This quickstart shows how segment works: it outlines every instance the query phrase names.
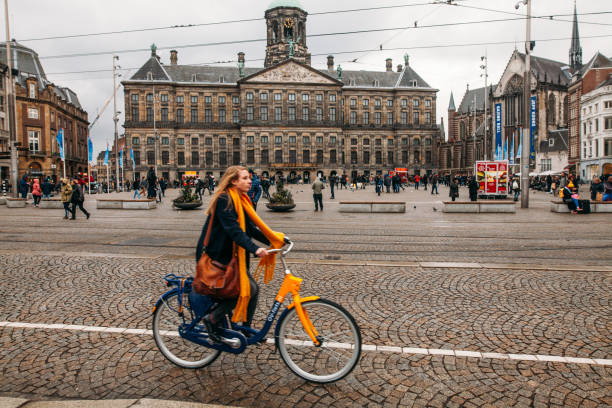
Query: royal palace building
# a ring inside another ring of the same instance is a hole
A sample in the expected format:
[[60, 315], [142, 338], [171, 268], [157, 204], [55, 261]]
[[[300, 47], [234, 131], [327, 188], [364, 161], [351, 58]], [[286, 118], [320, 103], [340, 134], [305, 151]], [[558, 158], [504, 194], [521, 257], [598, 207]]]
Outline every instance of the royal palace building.
[[297, 1], [274, 1], [265, 13], [267, 40], [264, 68], [245, 67], [245, 53], [238, 53], [238, 67], [179, 65], [177, 51], [170, 51], [170, 64], [162, 63], [155, 46], [151, 46], [151, 56], [131, 78], [123, 82], [126, 108], [125, 133], [126, 148], [134, 153], [134, 174], [130, 161], [126, 166], [126, 178], [142, 177], [150, 166], [157, 168], [158, 175], [170, 180], [178, 179], [185, 175], [221, 175], [228, 166], [239, 164], [252, 168], [265, 176], [279, 174], [291, 178], [300, 176], [309, 181], [318, 173], [326, 176], [345, 173], [349, 175], [382, 173], [397, 167], [407, 168], [410, 173], [434, 172], [441, 129], [436, 123], [436, 89], [432, 88], [410, 67], [408, 57], [394, 71], [391, 59], [387, 59], [382, 71], [348, 71], [334, 65], [333, 55], [328, 57], [326, 68], [318, 69], [311, 66], [311, 58], [307, 45], [306, 24], [307, 14]]

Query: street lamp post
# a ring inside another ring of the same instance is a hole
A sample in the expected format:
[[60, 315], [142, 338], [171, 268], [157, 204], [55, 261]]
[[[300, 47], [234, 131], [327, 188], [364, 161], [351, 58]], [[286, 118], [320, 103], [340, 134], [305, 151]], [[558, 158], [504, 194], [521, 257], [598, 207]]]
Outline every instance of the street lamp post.
[[118, 135], [118, 130], [119, 112], [117, 112], [116, 101], [116, 80], [117, 76], [116, 71], [117, 67], [116, 62], [120, 57], [113, 55], [113, 96], [114, 123], [115, 157], [115, 181], [116, 179], [115, 191], [119, 193], [119, 158]]
[[532, 0], [521, 0], [514, 6], [517, 10], [521, 3], [527, 6], [526, 31], [525, 54], [524, 92], [523, 115], [523, 128], [521, 144], [520, 178], [521, 200], [521, 208], [529, 208], [529, 178], [530, 156], [530, 143], [531, 137], [530, 130], [531, 126], [530, 113], [530, 98], [531, 94], [530, 73], [530, 62], [531, 42], [530, 38], [531, 24], [531, 4]]
[[17, 142], [15, 121], [16, 117], [15, 112], [14, 86], [12, 72], [12, 59], [9, 23], [8, 0], [5, 1], [6, 44], [8, 75], [8, 84], [6, 87], [6, 98], [8, 106], [8, 120], [11, 167], [10, 176], [12, 187], [12, 195], [17, 198], [19, 193], [18, 184], [18, 159]]
[[484, 73], [481, 74], [481, 77], [484, 76], [485, 83], [484, 94], [484, 143], [483, 147], [484, 151], [484, 160], [486, 161], [488, 157], [487, 145], [488, 131], [488, 125], [489, 123], [487, 110], [488, 112], [488, 61], [486, 51], [484, 56], [481, 57], [481, 61], [484, 63], [479, 68], [484, 69]]

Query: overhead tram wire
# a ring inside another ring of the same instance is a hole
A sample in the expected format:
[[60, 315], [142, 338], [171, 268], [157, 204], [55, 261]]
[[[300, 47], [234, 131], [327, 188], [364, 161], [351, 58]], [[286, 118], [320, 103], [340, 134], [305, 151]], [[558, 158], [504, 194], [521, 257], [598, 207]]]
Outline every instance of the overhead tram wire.
[[[472, 43], [464, 43], [414, 46], [410, 47], [400, 47], [384, 48], [382, 51], [389, 51], [404, 50], [427, 49], [445, 48], [462, 47], [515, 44], [517, 40], [509, 41], [486, 42]], [[351, 54], [355, 54], [369, 52], [381, 51], [379, 48], [333, 52], [317, 53], [310, 55], [315, 57], [318, 56]], [[63, 72], [47, 73], [47, 75], [60, 75], [84, 73], [105, 72], [113, 71], [111, 69], [102, 69], [98, 70], [72, 71]], [[196, 66], [214, 65], [228, 63], [234, 63], [238, 60], [230, 60], [226, 61], [214, 61], [190, 64], [185, 65]], [[543, 42], [562, 41], [571, 40], [571, 37], [563, 37], [561, 38], [535, 39], [534, 41]], [[605, 35], [581, 36], [581, 39], [598, 38], [605, 38], [612, 37], [612, 34], [603, 34]], [[258, 58], [256, 59], [249, 59], [250, 62], [264, 61], [264, 58]], [[133, 68], [126, 68], [121, 70], [135, 70], [141, 67], [135, 67]], [[105, 78], [93, 78], [96, 79], [107, 79]]]
[[[512, 18], [481, 20], [461, 22], [421, 25], [416, 27], [412, 26], [407, 26], [387, 28], [356, 30], [349, 31], [328, 33], [310, 34], [308, 38], [359, 34], [363, 34], [377, 32], [384, 32], [413, 29], [434, 28], [470, 25], [525, 20], [526, 16]], [[259, 42], [266, 42], [267, 38], [258, 38], [260, 39], [237, 40], [216, 42], [158, 47], [157, 50], [177, 49], [215, 46], [222, 45], [239, 44]], [[117, 54], [123, 53], [142, 52], [149, 51], [148, 47], [139, 49], [117, 50], [83, 53], [58, 55], [52, 56], [41, 56], [40, 59], [54, 59]], [[595, 13], [587, 13], [590, 14], [612, 14], [612, 11]], [[556, 16], [564, 16], [568, 14], [559, 14]]]
[[[76, 38], [131, 33], [174, 29], [202, 27], [228, 24], [252, 22], [265, 20], [265, 18], [259, 17], [257, 18], [252, 18], [203, 23], [187, 24], [136, 29], [105, 32], [54, 36], [26, 39], [19, 40], [21, 42], [26, 42]], [[312, 16], [334, 14], [357, 12], [410, 7], [429, 5], [436, 5], [440, 4], [437, 0], [418, 3], [411, 3], [398, 5], [384, 6], [339, 10], [327, 11], [310, 13], [307, 15]], [[466, 0], [458, 0], [461, 1], [468, 1]]]

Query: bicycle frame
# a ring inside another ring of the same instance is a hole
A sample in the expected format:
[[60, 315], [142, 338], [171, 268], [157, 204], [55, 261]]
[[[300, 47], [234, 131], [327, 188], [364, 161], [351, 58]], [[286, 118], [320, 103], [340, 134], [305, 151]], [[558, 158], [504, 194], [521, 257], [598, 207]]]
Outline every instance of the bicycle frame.
[[287, 311], [295, 307], [299, 318], [306, 332], [316, 346], [320, 346], [320, 341], [317, 339], [318, 333], [314, 327], [306, 311], [302, 308], [301, 303], [307, 301], [319, 299], [319, 296], [312, 296], [301, 298], [299, 292], [303, 279], [293, 276], [284, 258], [285, 255], [290, 252], [293, 247], [292, 241], [286, 250], [280, 249], [268, 250], [269, 253], [279, 253], [284, 270], [285, 277], [266, 319], [264, 326], [258, 331], [248, 327], [241, 326], [233, 323], [231, 328], [250, 332], [254, 335], [247, 339], [247, 344], [250, 345], [258, 342], [264, 339], [276, 318], [279, 310], [285, 299], [288, 294], [292, 294], [292, 303], [288, 306]]

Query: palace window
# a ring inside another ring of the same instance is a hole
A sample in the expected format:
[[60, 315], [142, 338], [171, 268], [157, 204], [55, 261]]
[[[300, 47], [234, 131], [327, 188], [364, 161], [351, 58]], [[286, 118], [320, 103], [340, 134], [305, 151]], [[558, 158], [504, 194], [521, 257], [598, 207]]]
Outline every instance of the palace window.
[[267, 164], [269, 160], [269, 151], [266, 149], [262, 149], [261, 152], [260, 160], [261, 164]]
[[431, 124], [431, 114], [430, 112], [426, 112], [425, 114], [425, 118], [426, 124]]
[[393, 125], [393, 114], [394, 113], [390, 112], [388, 113], [387, 114], [387, 124], [389, 125]]
[[289, 143], [294, 144], [296, 143], [296, 136], [292, 135], [290, 135], [289, 138]]
[[350, 124], [356, 124], [357, 122], [357, 112], [355, 111], [351, 111], [350, 114]]
[[155, 152], [153, 151], [147, 151], [147, 164], [150, 165], [154, 165], [155, 163]]
[[161, 140], [161, 144], [164, 145], [169, 145], [169, 137], [162, 137]]
[[226, 110], [222, 108], [223, 109], [219, 109], [219, 113], [218, 122], [221, 123], [225, 123], [226, 121]]
[[369, 99], [365, 98], [362, 101], [363, 107], [368, 107], [369, 105]]
[[177, 122], [179, 123], [183, 123], [184, 121], [184, 110], [182, 108], [178, 108], [180, 109], [177, 109]]
[[182, 146], [184, 145], [184, 138], [180, 137], [182, 138], [177, 138], [177, 145]]
[[140, 141], [139, 137], [133, 137], [132, 140], [132, 145], [140, 145]]
[[335, 122], [336, 120], [336, 108], [334, 107], [330, 107], [329, 114], [329, 119], [331, 122]]
[[28, 118], [33, 119], [39, 119], [39, 112], [37, 108], [31, 107], [29, 108], [28, 109]]
[[199, 152], [197, 151], [192, 151], [191, 156], [191, 164], [194, 166], [199, 166]]
[[147, 145], [154, 145], [155, 143], [155, 138], [153, 137], [147, 137]]
[[264, 92], [263, 92], [261, 93], [260, 94], [260, 101], [265, 102], [268, 100], [268, 94]]
[[387, 102], [387, 107], [393, 107], [393, 99], [388, 99]]
[[139, 98], [139, 95], [137, 94], [131, 94], [131, 100], [134, 104], [134, 102], [138, 102]]
[[197, 104], [198, 102], [198, 96], [196, 95], [192, 95], [190, 99], [191, 99], [191, 104]]
[[267, 106], [261, 106], [260, 109], [260, 119], [263, 121], [267, 121], [268, 119], [268, 110]]
[[401, 107], [406, 107], [407, 105], [407, 99], [401, 99]]
[[254, 142], [254, 136], [247, 136], [246, 139], [247, 144], [253, 144]]
[[282, 150], [275, 150], [275, 163], [282, 163], [283, 161], [283, 159]]
[[308, 121], [309, 119], [309, 108], [307, 107], [303, 107], [302, 110], [302, 120], [304, 121]]
[[291, 102], [295, 102], [296, 99], [295, 94], [296, 93], [289, 93], [288, 96], [288, 101]]
[[248, 151], [247, 149], [247, 162], [248, 164], [252, 164], [255, 163], [255, 152], [253, 149], [249, 149]]
[[160, 101], [163, 103], [167, 103], [168, 101], [168, 94], [164, 94], [166, 93], [160, 95]]
[[279, 122], [282, 121], [282, 107], [278, 106], [276, 107], [275, 108], [275, 121]]
[[212, 97], [207, 95], [206, 97], [205, 95], [205, 104], [212, 104]]
[[224, 146], [226, 145], [226, 138], [224, 137], [220, 137], [219, 140], [219, 145]]
[[407, 113], [406, 111], [402, 111], [401, 114], [401, 124], [405, 125], [406, 123], [407, 125]]
[[224, 166], [228, 165], [227, 164], [227, 152], [225, 151], [220, 151], [219, 154], [219, 165]]
[[205, 154], [205, 165], [208, 166], [213, 166], [213, 155], [212, 151], [206, 151]]
[[240, 151], [234, 151], [232, 155], [232, 164], [235, 165], [240, 165], [241, 160], [241, 156]]
[[330, 145], [335, 145], [337, 140], [336, 136], [330, 136]]
[[246, 100], [250, 102], [253, 101], [254, 97], [254, 96], [253, 92], [246, 92]]
[[234, 95], [233, 97], [232, 95], [232, 103], [236, 105], [237, 104], [239, 104], [240, 100], [239, 96]]
[[431, 106], [431, 101], [430, 99], [426, 99], [425, 102], [425, 106], [426, 108], [430, 108]]
[[376, 125], [380, 125], [381, 123], [381, 112], [375, 112], [375, 123]]
[[323, 162], [323, 150], [317, 150], [316, 153], [316, 163], [318, 164], [322, 164]]
[[148, 103], [152, 103], [153, 101], [153, 94], [151, 93], [147, 93], [146, 96], [146, 102]]
[[205, 145], [211, 146], [212, 144], [212, 139], [211, 137], [207, 137], [206, 139], [205, 137]]
[[336, 102], [336, 94], [330, 94], [329, 97], [329, 101], [332, 102]]
[[183, 104], [184, 102], [184, 97], [183, 95], [180, 95], [176, 96], [176, 102], [180, 104]]
[[232, 113], [232, 119], [233, 123], [239, 123], [239, 110], [233, 110]]
[[388, 165], [389, 164], [394, 164], [394, 156], [393, 151], [388, 151], [387, 156]]
[[414, 99], [413, 102], [413, 107], [418, 108], [419, 106], [419, 99]]
[[197, 109], [191, 109], [191, 123], [197, 123], [198, 121], [198, 114]]
[[337, 150], [333, 149], [329, 151], [330, 163], [337, 163], [337, 160], [336, 151]]
[[212, 109], [205, 109], [204, 114], [205, 112], [204, 121], [205, 119], [205, 123], [211, 123], [212, 121]]
[[291, 121], [295, 121], [296, 119], [296, 111], [295, 106], [290, 106], [289, 109], [288, 116], [288, 120]]
[[362, 115], [363, 123], [364, 125], [368, 125], [369, 123], [369, 112], [363, 112], [363, 117]]
[[365, 164], [369, 164], [370, 162], [370, 151], [364, 151], [363, 154], [363, 163]]
[[413, 112], [413, 124], [415, 125], [419, 124], [419, 112]]
[[303, 136], [303, 144], [307, 145], [310, 144], [310, 137], [308, 136]]
[[375, 163], [380, 165], [381, 163], [382, 165], [382, 152], [378, 150], [378, 151], [375, 152]]
[[265, 136], [261, 136], [261, 143], [263, 144], [267, 144], [268, 142], [268, 136], [264, 135]]
[[379, 99], [375, 99], [375, 106], [376, 108], [380, 108], [381, 106], [381, 100]]
[[275, 144], [282, 144], [282, 136], [275, 136]]
[[310, 163], [310, 150], [303, 150], [303, 163]]
[[316, 110], [316, 119], [319, 123], [320, 122], [323, 120], [323, 109], [319, 107], [317, 107]]
[[302, 96], [302, 102], [309, 102], [309, 94], [305, 93], [303, 93]]
[[141, 162], [140, 157], [140, 151], [136, 150], [132, 153], [134, 153], [134, 164], [136, 165], [140, 165]]
[[274, 93], [274, 101], [281, 101], [282, 99], [282, 94], [280, 93]]
[[323, 136], [316, 136], [316, 143], [319, 144], [323, 144]]
[[247, 106], [246, 116], [246, 120], [250, 120], [249, 121], [254, 119], [254, 107], [252, 106]]
[[350, 106], [351, 108], [355, 108], [357, 104], [357, 99], [355, 98], [351, 98], [350, 101]]
[[161, 111], [161, 121], [163, 122], [167, 122], [168, 120], [168, 108], [162, 108]]
[[316, 102], [318, 103], [322, 102], [323, 96], [322, 94], [316, 94], [315, 97]]
[[151, 107], [147, 107], [146, 110], [146, 121], [149, 122], [153, 122], [153, 108]]

